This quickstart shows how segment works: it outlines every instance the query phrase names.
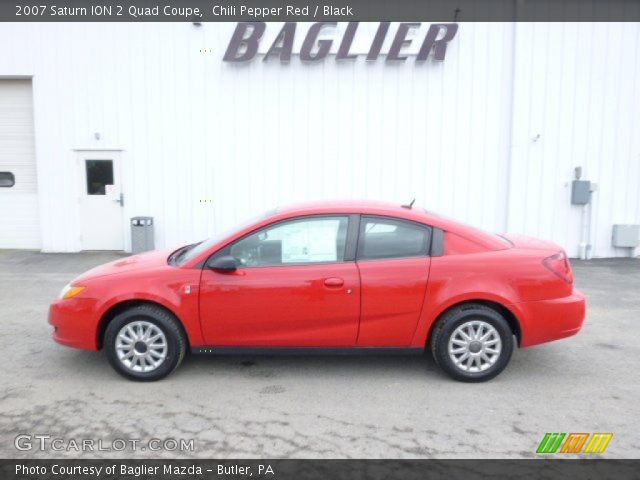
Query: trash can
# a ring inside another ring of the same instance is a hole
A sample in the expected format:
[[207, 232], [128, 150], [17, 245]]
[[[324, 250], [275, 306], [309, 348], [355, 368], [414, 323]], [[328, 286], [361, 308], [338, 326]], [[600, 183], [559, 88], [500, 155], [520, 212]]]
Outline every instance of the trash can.
[[131, 236], [132, 254], [153, 250], [154, 246], [153, 217], [131, 217]]

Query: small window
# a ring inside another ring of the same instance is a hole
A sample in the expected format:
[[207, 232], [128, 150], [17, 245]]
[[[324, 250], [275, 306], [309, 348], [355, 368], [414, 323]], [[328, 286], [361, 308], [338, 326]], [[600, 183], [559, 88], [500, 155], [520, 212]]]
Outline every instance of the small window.
[[86, 160], [86, 168], [87, 190], [87, 195], [106, 195], [106, 185], [113, 185], [113, 181], [114, 177], [113, 172], [113, 160]]
[[427, 255], [430, 238], [430, 228], [411, 222], [381, 217], [371, 217], [363, 216], [361, 221], [360, 244], [358, 250], [358, 259], [374, 259], [397, 258], [423, 256]]
[[0, 188], [10, 188], [14, 186], [15, 184], [15, 177], [13, 173], [11, 172], [0, 172]]
[[230, 247], [229, 253], [237, 259], [242, 266], [274, 266], [292, 264], [302, 264], [340, 262], [344, 260], [347, 233], [348, 217], [344, 216], [336, 217], [321, 216], [323, 217], [309, 217], [281, 223], [265, 228], [238, 241]]

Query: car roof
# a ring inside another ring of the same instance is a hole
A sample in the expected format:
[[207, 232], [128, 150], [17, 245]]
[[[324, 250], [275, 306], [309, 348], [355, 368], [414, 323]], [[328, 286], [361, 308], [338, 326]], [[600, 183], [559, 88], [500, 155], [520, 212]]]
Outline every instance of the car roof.
[[427, 210], [415, 204], [410, 208], [397, 203], [362, 200], [333, 200], [301, 203], [277, 208], [276, 216], [283, 218], [306, 215], [339, 213], [387, 216], [424, 223], [461, 236], [473, 241], [491, 250], [500, 250], [506, 248], [505, 241], [495, 235]]
[[325, 212], [343, 213], [347, 212], [356, 213], [394, 212], [401, 216], [402, 211], [410, 209], [404, 208], [400, 205], [389, 202], [360, 200], [333, 200], [331, 201], [325, 201], [307, 202], [277, 207], [277, 213], [307, 213], [311, 214]]

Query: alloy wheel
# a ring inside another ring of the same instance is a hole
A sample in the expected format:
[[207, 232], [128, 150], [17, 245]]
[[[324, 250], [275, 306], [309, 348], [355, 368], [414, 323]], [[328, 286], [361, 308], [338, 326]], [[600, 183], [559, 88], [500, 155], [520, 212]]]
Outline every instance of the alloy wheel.
[[485, 371], [494, 365], [500, 356], [502, 348], [502, 342], [499, 333], [490, 323], [480, 320], [472, 320], [464, 323], [457, 327], [450, 337], [448, 344], [448, 353], [452, 361], [457, 368], [465, 372], [475, 373]]
[[153, 371], [159, 367], [166, 359], [168, 350], [167, 341], [165, 334], [159, 327], [152, 323], [147, 321], [133, 321], [123, 326], [118, 333], [116, 339], [116, 352], [121, 364], [131, 371], [144, 373]]

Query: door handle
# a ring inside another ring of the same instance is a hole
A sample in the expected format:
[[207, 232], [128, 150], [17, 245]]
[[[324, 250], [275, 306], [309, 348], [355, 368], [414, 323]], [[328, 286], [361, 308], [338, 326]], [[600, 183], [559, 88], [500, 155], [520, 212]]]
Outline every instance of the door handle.
[[325, 286], [332, 287], [338, 287], [344, 285], [344, 281], [342, 278], [332, 277], [324, 280], [324, 282]]
[[123, 193], [120, 193], [118, 197], [119, 198], [114, 199], [114, 202], [119, 203], [123, 208], [124, 204], [124, 197]]

